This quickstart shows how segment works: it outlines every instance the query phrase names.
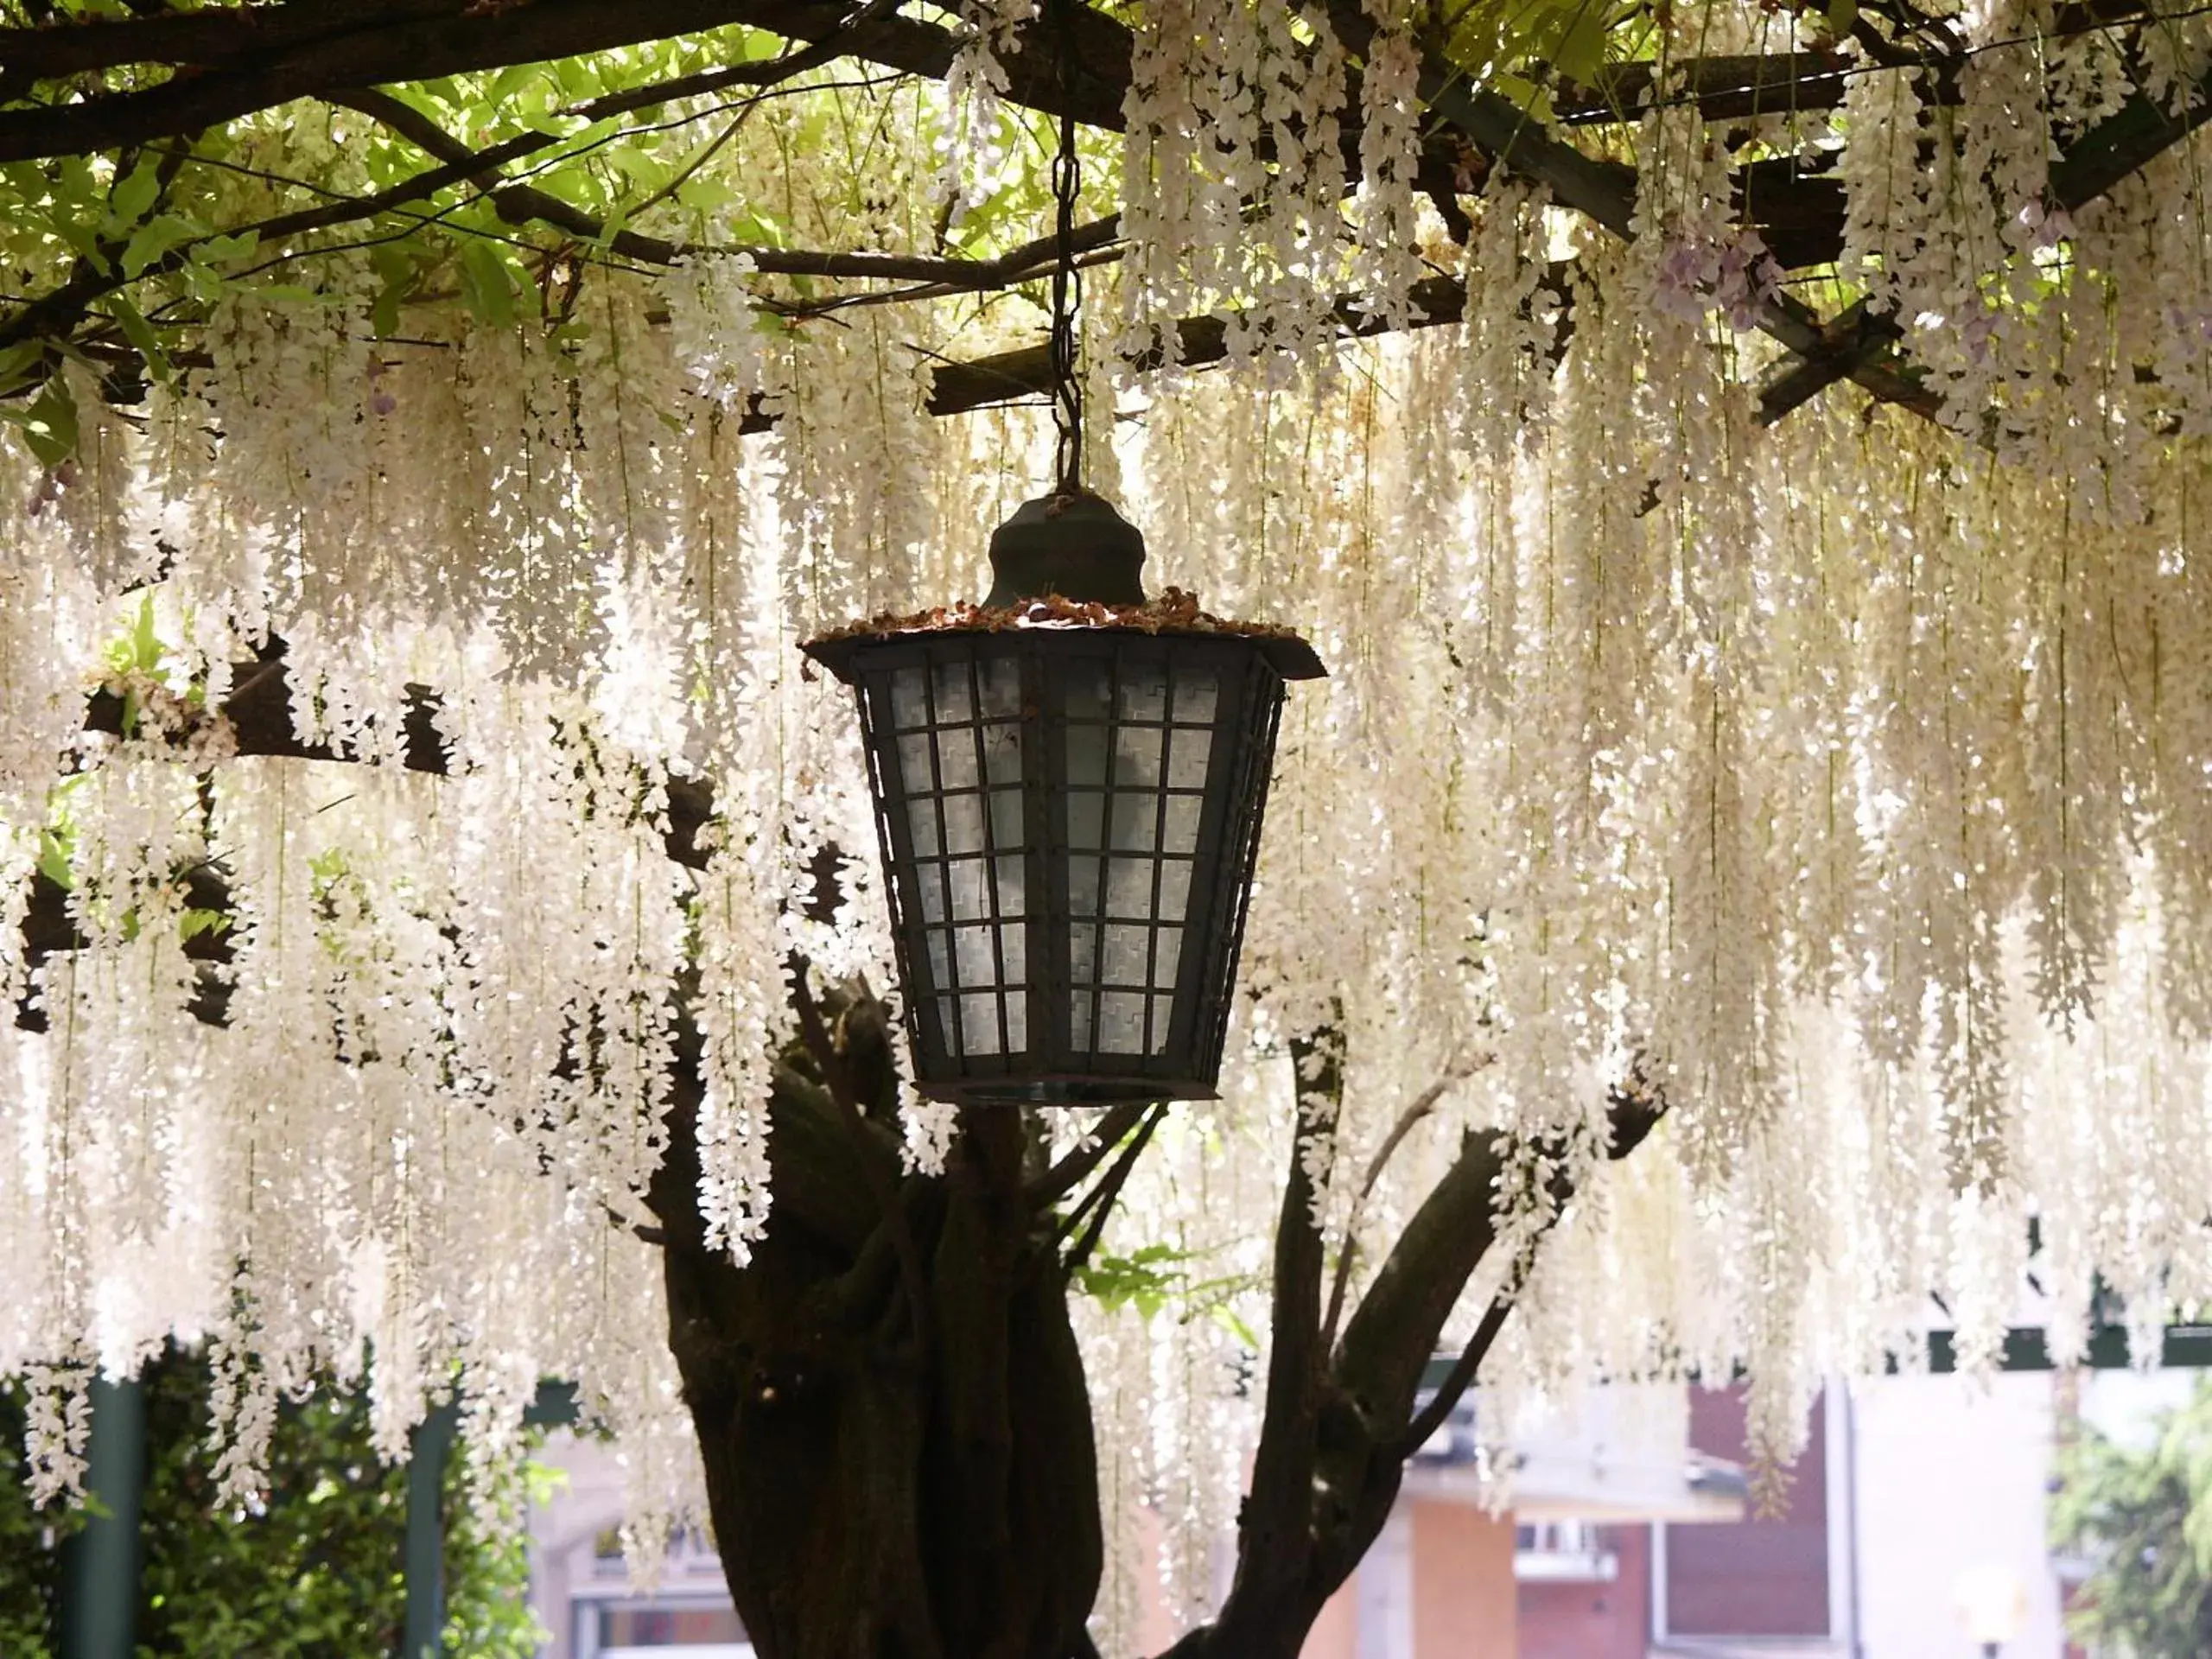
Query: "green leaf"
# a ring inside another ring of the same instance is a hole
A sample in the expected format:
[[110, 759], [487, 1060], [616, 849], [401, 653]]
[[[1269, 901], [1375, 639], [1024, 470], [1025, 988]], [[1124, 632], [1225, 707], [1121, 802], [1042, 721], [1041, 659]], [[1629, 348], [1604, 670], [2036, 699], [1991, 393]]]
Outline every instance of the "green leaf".
[[1552, 113], [1554, 102], [1550, 90], [1522, 75], [1513, 73], [1500, 73], [1492, 78], [1492, 89], [1528, 111], [1537, 120], [1548, 120]]
[[121, 325], [127, 337], [144, 359], [150, 375], [165, 385], [174, 379], [174, 367], [149, 323], [134, 303], [124, 294], [111, 295], [106, 303], [109, 311]]
[[258, 250], [259, 231], [249, 230], [239, 233], [211, 235], [198, 245], [194, 252], [200, 260], [210, 264], [251, 257]]
[[203, 933], [211, 933], [219, 936], [232, 925], [232, 918], [225, 912], [213, 909], [199, 907], [188, 907], [181, 913], [180, 930], [181, 940], [188, 942]]
[[1605, 8], [1598, 0], [1586, 0], [1569, 17], [1552, 54], [1554, 66], [1565, 78], [1585, 86], [1595, 85], [1603, 67], [1608, 22]]
[[56, 466], [73, 454], [79, 441], [78, 410], [64, 378], [58, 374], [50, 378], [25, 412], [22, 423], [25, 436], [35, 455], [48, 467]]
[[48, 827], [41, 829], [36, 866], [38, 871], [64, 890], [73, 888], [73, 874], [70, 862], [74, 837], [67, 830]]
[[1250, 1325], [1225, 1305], [1217, 1305], [1209, 1312], [1214, 1322], [1243, 1348], [1254, 1353], [1258, 1352], [1262, 1344]]
[[397, 284], [388, 283], [380, 289], [371, 306], [372, 326], [377, 339], [388, 339], [398, 333], [403, 290]]
[[613, 165], [637, 189], [650, 194], [661, 188], [670, 176], [670, 167], [655, 156], [640, 149], [626, 146], [612, 149], [609, 155]]
[[683, 207], [702, 214], [718, 215], [738, 200], [736, 192], [728, 183], [718, 177], [702, 173], [694, 175], [676, 188], [675, 200]]
[[404, 244], [387, 242], [370, 249], [370, 260], [382, 283], [372, 305], [372, 323], [378, 338], [387, 338], [399, 332], [401, 309], [408, 296], [415, 291], [419, 276], [415, 257]]
[[14, 391], [32, 377], [42, 365], [45, 356], [45, 342], [36, 340], [23, 340], [0, 351], [0, 393]]
[[143, 671], [150, 672], [158, 669], [166, 648], [156, 634], [153, 595], [150, 590], [143, 595], [130, 638], [133, 666]]
[[177, 246], [194, 238], [200, 227], [193, 220], [181, 214], [162, 214], [146, 221], [134, 231], [125, 246], [121, 259], [122, 272], [128, 277], [136, 277], [166, 257]]
[[161, 188], [155, 159], [148, 156], [125, 178], [117, 183], [110, 195], [109, 210], [118, 227], [136, 224], [153, 206], [159, 196]]
[[494, 106], [508, 103], [527, 85], [542, 72], [542, 66], [533, 63], [522, 63], [507, 66], [493, 79], [486, 92], [485, 102]]
[[489, 240], [470, 239], [461, 246], [461, 279], [464, 302], [474, 318], [493, 327], [509, 327], [517, 319], [518, 276], [510, 270], [503, 247]]
[[1856, 22], [1859, 10], [1859, 0], [1829, 0], [1825, 17], [1831, 35], [1840, 37], [1848, 34]]
[[1187, 1276], [1181, 1267], [1191, 1259], [1191, 1253], [1166, 1243], [1154, 1243], [1125, 1256], [1100, 1255], [1077, 1274], [1077, 1281], [1083, 1293], [1100, 1301], [1109, 1311], [1126, 1305], [1134, 1306], [1141, 1317], [1148, 1321], [1166, 1306], [1170, 1298], [1187, 1294]]

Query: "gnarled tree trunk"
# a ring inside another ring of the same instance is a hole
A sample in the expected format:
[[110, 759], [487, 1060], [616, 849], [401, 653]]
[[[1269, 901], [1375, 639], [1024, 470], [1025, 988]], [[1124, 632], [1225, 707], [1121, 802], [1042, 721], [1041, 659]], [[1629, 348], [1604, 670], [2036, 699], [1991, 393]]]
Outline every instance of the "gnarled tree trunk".
[[[1102, 1573], [1102, 1535], [1090, 1401], [1067, 1308], [1070, 1268], [1102, 1224], [1157, 1116], [1128, 1109], [1107, 1116], [1096, 1146], [1047, 1170], [1035, 1126], [1014, 1108], [969, 1109], [942, 1176], [902, 1174], [896, 1125], [896, 1087], [882, 1005], [861, 990], [842, 991], [817, 1010], [800, 977], [801, 1037], [779, 1065], [771, 1104], [774, 1203], [766, 1236], [744, 1269], [707, 1249], [696, 1207], [696, 1086], [681, 1086], [652, 1202], [663, 1224], [671, 1344], [701, 1442], [712, 1517], [731, 1594], [763, 1659], [1096, 1659], [1086, 1625]], [[1461, 1394], [1504, 1316], [1495, 1307], [1433, 1402], [1415, 1406], [1443, 1323], [1492, 1239], [1491, 1211], [1511, 1147], [1497, 1136], [1469, 1136], [1454, 1166], [1416, 1213], [1348, 1318], [1313, 1222], [1305, 1144], [1333, 1132], [1338, 1078], [1325, 1043], [1313, 1046], [1279, 1218], [1263, 1430], [1241, 1520], [1237, 1573], [1217, 1618], [1176, 1645], [1178, 1659], [1294, 1659], [1313, 1620], [1374, 1540], [1396, 1497], [1405, 1459]], [[1661, 1108], [1624, 1094], [1614, 1111], [1614, 1157], [1640, 1141]], [[1087, 1180], [1078, 1227], [1060, 1207]]]
[[1032, 1142], [1020, 1114], [1006, 1109], [969, 1113], [942, 1178], [902, 1178], [893, 1111], [896, 1087], [878, 1003], [855, 997], [839, 1008], [827, 1065], [797, 1055], [779, 1072], [772, 1106], [775, 1202], [767, 1234], [744, 1269], [705, 1248], [696, 1211], [696, 1154], [681, 1101], [670, 1154], [652, 1191], [664, 1224], [671, 1339], [703, 1453], [710, 1509], [732, 1594], [762, 1659], [1060, 1659], [1090, 1650], [1084, 1626], [1100, 1580], [1102, 1550], [1090, 1408], [1052, 1235], [1053, 1217], [1025, 1191]]

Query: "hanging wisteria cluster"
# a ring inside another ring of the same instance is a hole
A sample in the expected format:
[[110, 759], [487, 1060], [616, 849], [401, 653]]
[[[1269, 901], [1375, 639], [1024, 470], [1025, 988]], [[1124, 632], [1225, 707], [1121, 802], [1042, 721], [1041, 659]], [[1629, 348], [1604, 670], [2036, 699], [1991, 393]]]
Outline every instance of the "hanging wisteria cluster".
[[[1223, 1101], [1179, 1111], [1129, 1185], [1106, 1249], [1168, 1244], [1169, 1312], [1101, 1303], [1084, 1313], [1109, 1520], [1134, 1553], [1140, 1498], [1169, 1524], [1165, 1573], [1187, 1617], [1211, 1591], [1204, 1542], [1230, 1522], [1255, 1408], [1238, 1376], [1265, 1329], [1268, 1237], [1298, 1104], [1292, 1042], [1328, 1030], [1344, 1046], [1342, 1118], [1308, 1154], [1321, 1217], [1356, 1287], [1471, 1128], [1503, 1127], [1579, 1161], [1581, 1197], [1539, 1249], [1501, 1252], [1465, 1306], [1526, 1280], [1484, 1380], [1503, 1401], [1556, 1399], [1591, 1379], [1751, 1373], [1763, 1443], [1783, 1449], [1820, 1376], [1913, 1360], [1941, 1291], [1968, 1363], [1998, 1354], [2037, 1223], [2058, 1357], [2081, 1354], [2099, 1275], [2142, 1335], [2212, 1291], [2212, 249], [2195, 133], [2084, 194], [2055, 143], [2141, 99], [2178, 119], [2203, 95], [2212, 27], [2184, 10], [2119, 42], [2042, 0], [1987, 0], [1947, 18], [1969, 48], [1953, 87], [1851, 48], [1836, 108], [1710, 118], [1668, 71], [1673, 59], [1790, 50], [1815, 22], [1750, 4], [1659, 14], [1645, 109], [1584, 153], [1637, 171], [1614, 223], [1541, 168], [1463, 156], [1444, 223], [1425, 178], [1418, 20], [1262, 0], [1162, 0], [1135, 23], [1118, 261], [1092, 275], [1093, 478], [1148, 535], [1151, 582], [1313, 638], [1332, 677], [1294, 693], [1285, 723]], [[855, 736], [839, 689], [807, 677], [795, 641], [855, 616], [978, 594], [988, 529], [1044, 477], [1036, 411], [930, 412], [932, 368], [1023, 335], [1027, 320], [963, 294], [830, 308], [743, 257], [702, 250], [658, 270], [570, 265], [557, 315], [474, 316], [431, 299], [379, 321], [389, 276], [364, 248], [318, 257], [311, 292], [236, 284], [207, 303], [188, 362], [134, 402], [72, 359], [73, 455], [0, 455], [0, 982], [18, 1016], [0, 1023], [0, 1374], [27, 1381], [44, 1490], [75, 1480], [91, 1376], [130, 1370], [171, 1336], [213, 1344], [228, 1497], [251, 1492], [276, 1400], [328, 1369], [369, 1375], [387, 1452], [448, 1391], [490, 1440], [512, 1433], [540, 1376], [569, 1376], [635, 1450], [640, 1516], [693, 1502], [645, 1189], [688, 1031], [698, 1033], [702, 1217], [741, 1260], [774, 1215], [764, 1104], [793, 965], [893, 983]], [[800, 99], [760, 108], [712, 175], [817, 230], [865, 167], [874, 246], [907, 245], [906, 198], [968, 210], [1008, 166], [999, 58], [1026, 8], [976, 3], [957, 87], [844, 93], [875, 113], [830, 143]], [[1832, 291], [1923, 377], [1904, 408], [1840, 387], [1775, 419], [1761, 392], [1793, 359], [1768, 337], [1793, 302], [1731, 169], [1781, 151], [1822, 156], [1845, 204]], [[241, 150], [357, 180], [344, 117], [242, 131]], [[1611, 1096], [1633, 1083], [1671, 1108], [1653, 1141], [1618, 1167], [1587, 1167]], [[293, 752], [244, 743], [218, 706], [279, 671]], [[1149, 1568], [1123, 1560], [1102, 1613], [1126, 1627]], [[950, 1118], [915, 1103], [909, 1155], [941, 1159]], [[1206, 313], [1226, 321], [1209, 367], [1178, 362]], [[1541, 1181], [1501, 1198], [1533, 1237]]]

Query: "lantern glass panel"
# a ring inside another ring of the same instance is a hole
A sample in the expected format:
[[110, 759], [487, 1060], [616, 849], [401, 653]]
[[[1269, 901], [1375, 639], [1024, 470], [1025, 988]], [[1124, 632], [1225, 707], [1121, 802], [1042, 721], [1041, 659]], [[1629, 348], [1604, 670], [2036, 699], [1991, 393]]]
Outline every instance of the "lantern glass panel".
[[1070, 926], [1068, 948], [1070, 1037], [1074, 1049], [1103, 1054], [1154, 1055], [1167, 1052], [1192, 880], [1217, 735], [1212, 724], [1222, 699], [1217, 670], [1210, 665], [1123, 658], [1071, 666], [1066, 681], [1065, 742]]
[[891, 704], [893, 728], [901, 731], [925, 728], [931, 722], [925, 686], [925, 671], [918, 665], [896, 669], [891, 677]]
[[1096, 1046], [1101, 1052], [1115, 1054], [1139, 1054], [1145, 1052], [1144, 1032], [1147, 999], [1138, 994], [1110, 990], [1102, 995], [1099, 1034]]
[[1027, 888], [1020, 664], [965, 655], [929, 664], [900, 666], [889, 676], [887, 701], [906, 823], [915, 867], [913, 886], [933, 995], [926, 1013], [946, 1053], [957, 1058], [1020, 1052], [1027, 1045]]

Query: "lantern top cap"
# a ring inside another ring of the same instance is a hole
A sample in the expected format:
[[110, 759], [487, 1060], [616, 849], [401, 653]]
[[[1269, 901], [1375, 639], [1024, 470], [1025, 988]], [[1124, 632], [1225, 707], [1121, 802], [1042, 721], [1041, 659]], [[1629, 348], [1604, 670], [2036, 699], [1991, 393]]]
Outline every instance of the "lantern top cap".
[[836, 628], [801, 643], [800, 650], [843, 680], [851, 682], [854, 653], [868, 645], [940, 636], [1020, 633], [1122, 632], [1165, 637], [1249, 641], [1286, 681], [1324, 677], [1327, 671], [1309, 644], [1291, 630], [1275, 625], [1223, 620], [1202, 611], [1195, 595], [1171, 586], [1155, 598], [1135, 604], [1118, 604], [1050, 594], [1001, 606], [957, 603], [906, 614], [886, 613]]
[[1007, 607], [1027, 599], [1050, 595], [1116, 605], [1141, 605], [1146, 601], [1140, 573], [1147, 555], [1143, 535], [1101, 496], [1077, 486], [1064, 486], [1052, 494], [1025, 502], [992, 536], [989, 551], [994, 583], [983, 603], [989, 607]]

